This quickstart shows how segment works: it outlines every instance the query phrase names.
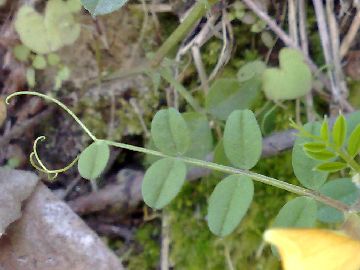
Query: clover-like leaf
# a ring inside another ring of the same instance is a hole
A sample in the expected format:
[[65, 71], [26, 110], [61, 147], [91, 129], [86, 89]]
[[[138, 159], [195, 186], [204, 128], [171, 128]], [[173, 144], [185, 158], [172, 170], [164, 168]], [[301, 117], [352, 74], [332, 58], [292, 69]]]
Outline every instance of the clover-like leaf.
[[110, 155], [110, 151], [109, 147], [103, 140], [98, 140], [87, 147], [80, 155], [78, 162], [78, 169], [81, 176], [86, 179], [90, 180], [94, 180], [101, 175], [105, 168], [108, 162]]
[[85, 8], [86, 9], [94, 16], [107, 14], [115, 11], [119, 9], [129, 1], [127, 0], [81, 0], [81, 1]]
[[242, 109], [246, 109], [250, 107], [258, 95], [259, 94], [261, 82], [259, 78], [254, 78], [242, 83], [241, 83], [236, 79], [229, 78], [225, 79], [223, 78], [217, 80], [212, 84], [206, 97], [206, 108], [209, 113], [216, 118], [220, 120], [226, 120], [229, 115], [235, 110]]
[[317, 208], [317, 204], [315, 200], [311, 198], [305, 197], [298, 197], [294, 199], [287, 202], [280, 210], [273, 223], [273, 227], [314, 227], [316, 220]]
[[64, 1], [60, 0], [51, 0], [47, 2], [44, 15], [37, 12], [33, 7], [26, 5], [21, 6], [16, 16], [15, 24], [15, 28], [20, 37], [22, 43], [35, 52], [39, 54], [46, 54], [57, 50], [66, 45], [72, 44], [78, 37], [80, 33], [80, 25], [76, 22], [72, 12]]
[[[310, 157], [306, 154], [303, 148], [303, 145], [312, 141], [311, 139], [303, 137], [297, 137], [295, 141], [292, 153], [292, 164], [295, 175], [301, 184], [306, 187], [312, 189], [316, 190], [323, 185], [326, 180], [328, 176], [328, 172], [321, 172], [313, 170], [316, 166], [320, 164], [321, 162]], [[318, 135], [320, 131], [320, 123], [309, 123], [304, 125], [304, 129], [309, 132], [315, 135]]]
[[272, 100], [289, 100], [298, 98], [307, 94], [311, 90], [312, 84], [312, 77], [311, 72], [308, 66], [305, 62], [302, 54], [299, 50], [287, 48], [280, 50], [279, 59], [280, 68], [269, 68], [264, 71], [263, 76], [263, 87], [266, 97]]
[[235, 110], [228, 118], [224, 131], [223, 141], [225, 153], [229, 160], [236, 166], [243, 169], [250, 169], [255, 166], [260, 158], [262, 149], [262, 137], [260, 128], [252, 111], [248, 110]]
[[[318, 191], [322, 194], [349, 205], [353, 204], [359, 196], [359, 191], [354, 183], [348, 178], [339, 178], [341, 179], [336, 179], [329, 182], [322, 186]], [[344, 220], [344, 214], [338, 210], [329, 206], [323, 204], [319, 204], [317, 215], [317, 219], [323, 222], [331, 223], [340, 222]]]
[[191, 142], [190, 133], [185, 120], [179, 112], [173, 108], [164, 109], [157, 112], [154, 117], [151, 124], [151, 135], [155, 146], [163, 152], [172, 155], [180, 155], [185, 153], [189, 148]]
[[348, 153], [353, 157], [357, 155], [360, 151], [360, 125], [359, 123], [355, 129], [354, 129], [350, 135], [348, 142], [347, 149]]
[[223, 237], [231, 233], [239, 224], [246, 213], [253, 199], [254, 187], [253, 182], [248, 176], [232, 175], [222, 180], [215, 188], [209, 199], [208, 214], [208, 225], [211, 231], [216, 235]]
[[186, 174], [186, 166], [184, 162], [177, 160], [169, 158], [165, 158], [157, 161], [151, 165], [149, 169], [145, 173], [142, 185], [142, 195], [145, 203], [149, 206], [155, 209], [160, 209], [167, 205], [172, 199], [174, 199], [181, 189], [185, 180]]
[[332, 137], [333, 141], [338, 148], [342, 147], [345, 141], [347, 132], [347, 123], [345, 118], [344, 115], [340, 114], [337, 118], [334, 124], [332, 131]]
[[249, 80], [255, 77], [261, 77], [266, 68], [266, 64], [262, 61], [258, 60], [254, 60], [256, 61], [249, 62], [240, 68], [237, 74], [237, 78], [239, 82], [244, 82]]

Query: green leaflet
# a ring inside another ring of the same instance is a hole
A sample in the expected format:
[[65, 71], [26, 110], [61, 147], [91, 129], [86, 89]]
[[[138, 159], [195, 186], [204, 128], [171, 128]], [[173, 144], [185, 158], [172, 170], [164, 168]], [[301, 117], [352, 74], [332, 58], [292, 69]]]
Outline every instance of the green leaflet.
[[327, 163], [323, 163], [315, 167], [316, 170], [326, 172], [336, 172], [340, 170], [345, 169], [347, 166], [347, 164], [342, 162], [325, 162]]
[[81, 176], [86, 179], [91, 180], [95, 180], [102, 173], [106, 166], [110, 156], [110, 150], [108, 145], [102, 140], [97, 140], [99, 141], [94, 142], [85, 149], [80, 155], [78, 162], [78, 169]]
[[94, 16], [107, 14], [115, 11], [119, 9], [129, 1], [127, 0], [81, 0], [82, 3], [85, 8], [86, 9]]
[[291, 100], [305, 95], [311, 90], [312, 84], [312, 77], [311, 72], [308, 66], [305, 62], [302, 54], [299, 50], [287, 48], [285, 48], [280, 51], [279, 58], [279, 62], [280, 68], [267, 68], [263, 74], [263, 89], [268, 99], [275, 100]]
[[347, 149], [348, 153], [353, 157], [357, 155], [359, 153], [360, 149], [360, 125], [359, 123], [355, 129], [354, 129], [350, 135], [348, 142]]
[[190, 133], [186, 123], [183, 117], [178, 111], [173, 108], [164, 109], [157, 112], [154, 117], [151, 124], [151, 133], [152, 139], [155, 145], [159, 149], [164, 153], [172, 155], [180, 155], [185, 153], [189, 148], [191, 142]]
[[57, 50], [66, 45], [69, 45], [75, 42], [80, 33], [80, 25], [76, 22], [72, 11], [64, 1], [60, 0], [51, 0], [47, 2], [44, 15], [40, 14], [32, 7], [25, 5], [21, 6], [16, 16], [15, 24], [15, 28], [20, 37], [22, 43], [35, 52], [39, 54], [46, 54]]
[[244, 169], [250, 169], [255, 166], [260, 158], [262, 149], [262, 135], [254, 114], [249, 110], [235, 110], [229, 117], [226, 123], [224, 131], [223, 141], [225, 153], [228, 158], [236, 167]]
[[217, 79], [213, 84], [212, 84], [206, 97], [206, 109], [211, 115], [220, 120], [226, 120], [229, 115], [235, 110], [242, 109], [246, 109], [250, 107], [258, 95], [259, 94], [261, 82], [259, 78], [255, 78], [245, 81], [241, 83], [236, 79], [229, 78], [225, 79]]
[[211, 128], [210, 128], [208, 119], [205, 115], [195, 112], [188, 112], [182, 114], [185, 121], [190, 132], [191, 142], [190, 146], [185, 154], [185, 156], [199, 159], [204, 160], [209, 153], [213, 151], [213, 140]]
[[305, 150], [305, 152], [309, 157], [314, 159], [317, 160], [325, 161], [336, 157], [337, 155], [334, 153], [325, 149], [320, 151], [315, 151]]
[[334, 124], [332, 131], [332, 137], [333, 141], [338, 148], [341, 148], [343, 145], [345, 141], [347, 132], [347, 123], [345, 118], [341, 113], [337, 118]]
[[[316, 190], [322, 186], [325, 182], [328, 176], [328, 172], [321, 172], [313, 170], [313, 169], [322, 162], [318, 161], [311, 158], [304, 152], [303, 145], [313, 140], [307, 138], [301, 137], [297, 137], [295, 141], [292, 153], [292, 164], [295, 175], [301, 184], [306, 187], [312, 189]], [[320, 130], [320, 123], [309, 123], [303, 126], [306, 130], [313, 134], [319, 134]]]
[[[341, 179], [336, 179], [329, 182], [322, 186], [319, 190], [319, 192], [327, 196], [344, 203], [350, 205], [356, 201], [360, 194], [357, 188], [353, 182], [348, 178], [339, 178]], [[319, 203], [317, 215], [318, 220], [328, 223], [342, 222], [344, 219], [343, 213], [329, 206]]]
[[273, 227], [286, 227], [284, 228], [293, 227], [298, 227], [302, 228], [313, 227], [316, 221], [317, 205], [315, 200], [310, 198], [304, 197], [298, 197], [292, 200], [291, 200], [284, 205], [280, 210], [274, 222]]
[[184, 162], [177, 160], [169, 158], [165, 158], [157, 161], [151, 165], [149, 169], [145, 173], [142, 185], [142, 195], [144, 200], [147, 205], [155, 209], [160, 209], [167, 205], [172, 199], [174, 199], [179, 192], [185, 180], [186, 174], [186, 166]]
[[215, 188], [209, 199], [208, 212], [208, 225], [211, 231], [216, 235], [223, 237], [231, 233], [239, 224], [246, 213], [253, 199], [254, 187], [253, 182], [249, 177], [236, 175], [231, 175], [222, 180]]

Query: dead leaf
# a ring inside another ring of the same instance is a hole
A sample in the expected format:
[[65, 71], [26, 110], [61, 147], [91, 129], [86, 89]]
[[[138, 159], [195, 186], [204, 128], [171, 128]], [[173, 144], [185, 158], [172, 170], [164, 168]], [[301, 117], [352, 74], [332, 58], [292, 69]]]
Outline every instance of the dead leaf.
[[67, 269], [76, 270], [123, 270], [120, 260], [115, 255], [87, 225], [71, 210], [67, 204], [60, 200], [43, 184], [39, 183], [24, 207], [23, 214], [19, 220], [10, 226], [6, 234], [0, 240], [0, 269], [9, 270], [63, 270]]
[[23, 171], [0, 168], [0, 236], [4, 233], [7, 227], [12, 223], [21, 217], [21, 203], [30, 196], [33, 191], [35, 186], [38, 181], [38, 177], [31, 173]]
[[6, 119], [7, 115], [7, 109], [4, 99], [0, 97], [0, 127], [2, 126]]

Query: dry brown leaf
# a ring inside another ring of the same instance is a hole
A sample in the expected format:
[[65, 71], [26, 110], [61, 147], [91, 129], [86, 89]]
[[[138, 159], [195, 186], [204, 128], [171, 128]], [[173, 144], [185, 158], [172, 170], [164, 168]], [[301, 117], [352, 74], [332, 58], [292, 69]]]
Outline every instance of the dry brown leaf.
[[21, 203], [29, 197], [33, 191], [38, 181], [38, 177], [31, 173], [23, 171], [0, 168], [0, 236], [4, 233], [7, 227], [12, 223], [21, 217]]

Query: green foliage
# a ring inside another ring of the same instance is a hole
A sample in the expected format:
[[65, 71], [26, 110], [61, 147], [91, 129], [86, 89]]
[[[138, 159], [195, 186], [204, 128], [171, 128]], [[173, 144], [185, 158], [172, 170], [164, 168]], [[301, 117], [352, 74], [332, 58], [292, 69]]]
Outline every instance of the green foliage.
[[[328, 172], [321, 172], [312, 170], [322, 162], [320, 161], [314, 160], [306, 154], [302, 146], [312, 142], [311, 138], [303, 137], [298, 136], [295, 141], [292, 153], [292, 164], [295, 176], [296, 176], [301, 184], [308, 188], [316, 190], [320, 188], [325, 182], [328, 176]], [[309, 132], [312, 134], [319, 134], [320, 130], [320, 123], [309, 123], [304, 126], [304, 130]]]
[[260, 158], [262, 149], [262, 135], [254, 114], [249, 110], [239, 110], [232, 112], [228, 119], [224, 131], [224, 140], [223, 142], [226, 156], [237, 168], [248, 169], [254, 167]]
[[30, 49], [27, 47], [23, 45], [16, 45], [13, 50], [13, 53], [16, 59], [22, 62], [26, 62], [28, 59], [30, 55]]
[[33, 88], [34, 87], [36, 83], [35, 74], [35, 70], [32, 68], [27, 68], [26, 73], [26, 77], [27, 83], [30, 88]]
[[191, 143], [188, 151], [184, 154], [185, 156], [200, 159], [204, 159], [213, 149], [213, 138], [211, 130], [208, 119], [202, 114], [194, 112], [189, 112], [181, 114], [184, 118], [188, 128], [190, 132], [190, 138]]
[[253, 198], [254, 188], [253, 182], [249, 177], [236, 175], [231, 175], [221, 181], [215, 188], [209, 199], [208, 216], [208, 224], [211, 231], [217, 235], [223, 237], [231, 233], [239, 224], [249, 208]]
[[295, 49], [284, 48], [280, 51], [279, 58], [279, 62], [280, 68], [269, 68], [264, 71], [263, 76], [263, 86], [265, 94], [270, 100], [291, 100], [303, 96], [311, 90], [312, 84], [312, 77], [311, 72], [308, 66], [304, 61], [302, 53]]
[[326, 172], [336, 172], [340, 170], [345, 169], [348, 165], [346, 163], [342, 162], [338, 162], [334, 161], [336, 162], [328, 162], [322, 163], [315, 167], [316, 170]]
[[152, 139], [156, 147], [164, 153], [172, 155], [180, 155], [185, 153], [189, 149], [190, 143], [190, 133], [185, 120], [179, 112], [172, 108], [159, 110], [155, 115], [151, 124], [151, 133]]
[[185, 180], [186, 174], [186, 165], [181, 161], [169, 158], [165, 158], [155, 162], [150, 167], [146, 172], [144, 176], [142, 187], [142, 193], [145, 203], [151, 207], [156, 209], [160, 209], [167, 205], [179, 192]]
[[108, 162], [110, 155], [110, 150], [108, 145], [102, 140], [98, 140], [93, 143], [86, 148], [81, 154], [79, 158], [78, 165], [78, 169], [81, 176], [86, 179], [91, 180], [95, 180], [102, 173], [106, 166]]
[[128, 0], [81, 0], [81, 1], [85, 8], [86, 9], [94, 16], [107, 14], [117, 10], [127, 3]]
[[302, 228], [309, 227], [314, 227], [316, 220], [317, 208], [317, 204], [315, 200], [311, 198], [303, 197], [298, 197], [286, 203], [281, 209], [276, 217], [274, 222], [273, 227], [298, 227]]
[[360, 151], [360, 123], [353, 131], [350, 135], [348, 142], [347, 149], [347, 150], [351, 157], [353, 157], [357, 155]]
[[[46, 54], [57, 50], [66, 45], [69, 45], [75, 42], [80, 33], [80, 25], [75, 20], [73, 14], [73, 10], [70, 9], [67, 3], [61, 0], [51, 0], [47, 2], [44, 15], [37, 12], [33, 7], [26, 5], [21, 6], [16, 16], [15, 24], [15, 28], [23, 44], [36, 53], [41, 54]], [[67, 0], [70, 1], [78, 1], [76, 0]]]
[[264, 62], [259, 60], [255, 60], [257, 61], [253, 61], [249, 62], [239, 69], [239, 70], [237, 74], [237, 78], [239, 82], [244, 82], [254, 79], [260, 80], [261, 77], [266, 68], [266, 66]]
[[[319, 190], [319, 192], [329, 197], [342, 202], [348, 205], [353, 204], [359, 196], [359, 191], [353, 182], [348, 178], [339, 178], [341, 179], [336, 179], [329, 182], [322, 186]], [[328, 223], [333, 223], [340, 222], [344, 221], [344, 217], [343, 213], [329, 206], [323, 204], [319, 204], [317, 215], [318, 220]]]
[[36, 55], [33, 60], [32, 65], [35, 69], [42, 70], [46, 68], [47, 64], [45, 57], [41, 55]]
[[47, 56], [47, 60], [49, 64], [49, 65], [53, 66], [57, 66], [60, 62], [60, 58], [58, 54], [54, 53], [49, 53]]
[[226, 79], [222, 78], [217, 80], [212, 84], [206, 97], [206, 108], [209, 113], [214, 117], [220, 120], [226, 120], [229, 115], [235, 110], [242, 109], [246, 109], [250, 107], [258, 95], [260, 88], [260, 81], [257, 79], [245, 81], [241, 83], [238, 79], [234, 79], [230, 78]]
[[341, 148], [343, 145], [344, 144], [347, 132], [347, 125], [345, 117], [341, 114], [340, 114], [339, 118], [338, 116], [334, 124], [332, 131], [332, 138], [334, 143], [337, 148]]

